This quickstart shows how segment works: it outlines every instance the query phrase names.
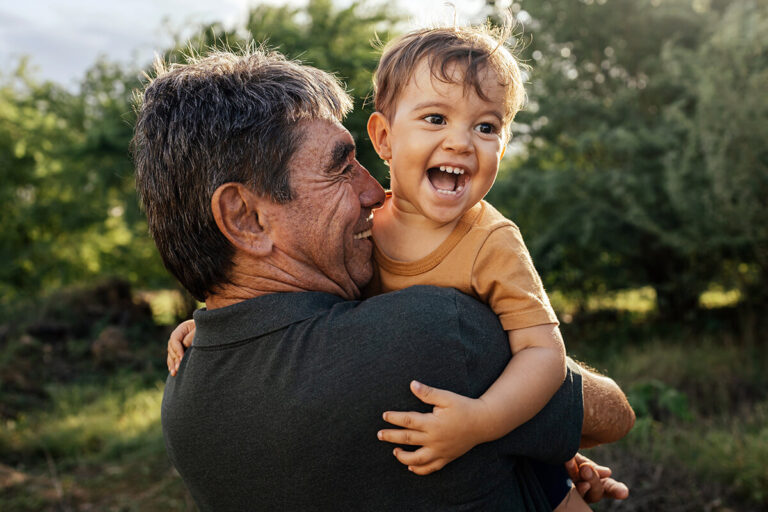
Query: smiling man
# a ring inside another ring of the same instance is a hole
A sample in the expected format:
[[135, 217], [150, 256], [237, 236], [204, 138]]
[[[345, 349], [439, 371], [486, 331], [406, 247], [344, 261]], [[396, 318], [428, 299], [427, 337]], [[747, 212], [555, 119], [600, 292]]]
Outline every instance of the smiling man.
[[370, 211], [383, 203], [384, 190], [355, 159], [353, 139], [339, 123], [351, 107], [350, 98], [330, 75], [272, 54], [257, 52], [240, 56], [221, 53], [165, 69], [147, 86], [139, 112], [134, 141], [137, 183], [152, 234], [167, 267], [206, 308], [195, 313], [196, 336], [175, 377], [168, 378], [161, 415], [168, 453], [201, 510], [548, 510], [540, 485], [522, 456], [560, 463], [573, 455], [581, 438], [603, 440], [623, 434], [630, 411], [621, 391], [610, 380], [573, 368], [552, 400], [535, 418], [498, 441], [479, 445], [437, 474], [422, 478], [406, 471], [375, 434], [384, 427], [383, 410], [426, 410], [408, 389], [413, 379], [469, 396], [479, 396], [501, 372], [510, 356], [509, 345], [495, 315], [485, 306], [451, 288], [415, 287], [361, 301], [355, 300], [371, 276]]

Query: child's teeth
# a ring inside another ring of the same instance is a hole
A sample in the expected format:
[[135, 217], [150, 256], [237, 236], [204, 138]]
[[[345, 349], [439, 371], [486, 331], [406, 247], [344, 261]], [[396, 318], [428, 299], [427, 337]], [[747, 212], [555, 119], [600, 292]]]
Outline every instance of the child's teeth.
[[449, 173], [458, 174], [463, 174], [464, 170], [460, 168], [448, 166], [441, 166], [439, 167], [440, 171]]

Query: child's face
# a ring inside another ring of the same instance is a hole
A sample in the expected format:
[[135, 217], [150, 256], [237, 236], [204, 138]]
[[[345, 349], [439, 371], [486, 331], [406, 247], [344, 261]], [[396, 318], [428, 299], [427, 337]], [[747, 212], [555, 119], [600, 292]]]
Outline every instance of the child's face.
[[[504, 147], [504, 110], [505, 90], [498, 83], [495, 73], [488, 68], [482, 71], [484, 92], [490, 101], [482, 100], [473, 88], [465, 89], [461, 83], [445, 83], [433, 78], [426, 62], [422, 61], [397, 99], [395, 111], [389, 121], [381, 113], [369, 123], [369, 132], [378, 152], [390, 164], [391, 186], [394, 202], [401, 211], [418, 214], [438, 224], [448, 223], [458, 218], [486, 195], [494, 182]], [[451, 70], [459, 80], [463, 71], [459, 65]]]

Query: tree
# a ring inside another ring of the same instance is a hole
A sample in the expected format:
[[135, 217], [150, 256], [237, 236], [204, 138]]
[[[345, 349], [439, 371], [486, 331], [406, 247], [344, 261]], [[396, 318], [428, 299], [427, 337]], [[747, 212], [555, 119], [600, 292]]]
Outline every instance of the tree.
[[258, 5], [251, 9], [244, 26], [227, 29], [220, 23], [208, 24], [191, 40], [177, 43], [176, 47], [166, 54], [166, 58], [175, 61], [183, 61], [190, 50], [203, 53], [212, 48], [228, 49], [246, 46], [254, 42], [279, 51], [288, 57], [319, 68], [334, 74], [345, 83], [354, 100], [354, 109], [344, 123], [357, 142], [358, 160], [382, 182], [387, 181], [387, 171], [370, 144], [366, 128], [368, 117], [373, 110], [369, 97], [372, 90], [372, 73], [378, 61], [378, 52], [373, 43], [380, 37], [385, 41], [394, 33], [401, 16], [383, 4], [373, 7], [359, 1], [352, 2], [347, 8], [339, 8], [330, 0], [311, 0], [303, 7]]
[[30, 75], [24, 61], [12, 75], [3, 77], [0, 86], [0, 165], [2, 176], [0, 195], [10, 207], [0, 212], [3, 229], [0, 238], [0, 253], [6, 263], [0, 273], [0, 301], [7, 303], [18, 298], [38, 296], [65, 285], [92, 280], [104, 274], [117, 274], [136, 281], [169, 283], [148, 236], [146, 224], [138, 210], [133, 183], [132, 165], [128, 153], [128, 143], [131, 137], [130, 90], [137, 80], [117, 66], [100, 61], [87, 74], [78, 93], [72, 93], [50, 83], [38, 83]]
[[[749, 107], [719, 105], [718, 115], [764, 112], [764, 95], [752, 84], [764, 77], [765, 63], [753, 57], [766, 51], [764, 36], [738, 28], [750, 19], [763, 19], [767, 7], [750, 2], [691, 2], [680, 0], [583, 0], [579, 2], [559, 1], [542, 2], [512, 5], [531, 39], [523, 53], [533, 64], [529, 109], [520, 115], [516, 136], [523, 150], [506, 168], [492, 196], [523, 228], [547, 284], [576, 296], [649, 284], [656, 288], [660, 312], [676, 317], [697, 306], [699, 294], [713, 282], [723, 283], [726, 269], [746, 263], [749, 268], [763, 268], [745, 247], [765, 246], [756, 226], [765, 208], [758, 195], [766, 173], [760, 144], [754, 144], [743, 159], [732, 159], [737, 148], [744, 149], [742, 130], [722, 138], [733, 126], [730, 120], [714, 123], [715, 101], [722, 91], [737, 91], [749, 97]], [[735, 200], [743, 228], [737, 234], [734, 223], [714, 212]], [[750, 131], [764, 135], [766, 120], [751, 117]], [[715, 139], [731, 149], [717, 152], [700, 144]], [[719, 66], [713, 68], [711, 51], [718, 51]], [[731, 172], [735, 162], [741, 167], [738, 173]], [[750, 21], [752, 27], [761, 27], [761, 21]], [[752, 193], [742, 189], [747, 182]]]

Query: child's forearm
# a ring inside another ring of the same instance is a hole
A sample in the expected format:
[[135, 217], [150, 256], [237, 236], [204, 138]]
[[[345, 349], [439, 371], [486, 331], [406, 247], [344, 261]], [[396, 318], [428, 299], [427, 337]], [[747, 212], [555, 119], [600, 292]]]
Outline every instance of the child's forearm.
[[482, 423], [484, 430], [482, 437], [489, 441], [500, 438], [535, 416], [546, 404], [561, 385], [566, 375], [565, 350], [558, 329], [554, 324], [521, 330], [529, 332], [510, 331], [510, 341], [515, 355], [495, 383], [479, 398], [485, 405], [484, 409], [486, 417]]

